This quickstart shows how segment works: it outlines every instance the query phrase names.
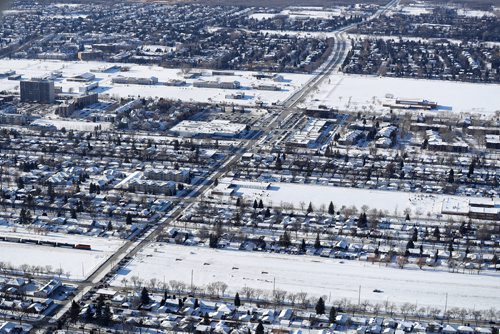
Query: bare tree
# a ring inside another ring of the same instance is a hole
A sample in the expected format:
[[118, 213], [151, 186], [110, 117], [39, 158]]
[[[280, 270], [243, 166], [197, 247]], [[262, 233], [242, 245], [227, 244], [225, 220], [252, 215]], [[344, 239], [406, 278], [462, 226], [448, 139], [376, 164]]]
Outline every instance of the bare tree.
[[276, 304], [281, 305], [283, 304], [286, 297], [287, 293], [285, 290], [279, 289], [275, 289], [273, 292], [273, 300]]
[[246, 286], [241, 289], [242, 293], [245, 297], [247, 300], [251, 300], [254, 296], [255, 294], [255, 290], [253, 288], [247, 287]]
[[307, 293], [305, 292], [300, 292], [298, 293], [297, 294], [297, 299], [300, 304], [304, 307], [307, 307], [308, 305]]

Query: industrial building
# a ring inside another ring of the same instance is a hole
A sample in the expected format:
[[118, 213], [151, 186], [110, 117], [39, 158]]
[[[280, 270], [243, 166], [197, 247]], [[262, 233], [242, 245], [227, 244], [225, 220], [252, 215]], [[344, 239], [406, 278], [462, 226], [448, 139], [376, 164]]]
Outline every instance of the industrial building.
[[199, 81], [193, 83], [193, 87], [201, 88], [205, 88], [226, 89], [239, 89], [242, 87], [241, 86], [240, 82], [236, 81], [228, 82], [208, 81]]
[[205, 136], [228, 137], [235, 137], [247, 129], [247, 125], [239, 123], [233, 123], [229, 121], [225, 120], [213, 120], [209, 122], [201, 121], [190, 121], [186, 120], [181, 122], [171, 129], [171, 131], [177, 133], [181, 136], [186, 137]]

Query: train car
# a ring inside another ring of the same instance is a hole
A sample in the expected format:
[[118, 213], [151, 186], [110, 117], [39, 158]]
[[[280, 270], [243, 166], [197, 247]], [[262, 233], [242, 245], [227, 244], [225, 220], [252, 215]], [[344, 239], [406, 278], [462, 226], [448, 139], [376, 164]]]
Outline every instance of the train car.
[[74, 247], [75, 249], [90, 250], [91, 250], [91, 246], [87, 244], [75, 244]]
[[38, 245], [40, 243], [39, 240], [31, 239], [21, 239], [21, 241], [19, 242], [24, 243], [36, 244]]
[[75, 245], [74, 244], [66, 243], [59, 243], [58, 241], [57, 246], [58, 247], [62, 247], [75, 248]]
[[40, 244], [43, 245], [56, 247], [57, 246], [57, 242], [53, 241], [41, 241]]

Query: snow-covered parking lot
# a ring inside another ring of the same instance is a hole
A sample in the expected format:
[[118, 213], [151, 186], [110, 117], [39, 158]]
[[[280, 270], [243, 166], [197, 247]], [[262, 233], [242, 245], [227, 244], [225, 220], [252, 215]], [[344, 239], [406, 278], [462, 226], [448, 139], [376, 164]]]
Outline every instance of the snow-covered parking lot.
[[[228, 284], [228, 294], [232, 295], [246, 286], [271, 293], [275, 279], [276, 288], [291, 292], [307, 292], [309, 296], [330, 296], [330, 301], [348, 298], [357, 302], [359, 289], [361, 285], [361, 299], [381, 303], [387, 300], [395, 303], [416, 302], [419, 306], [432, 306], [442, 309], [445, 303], [446, 294], [448, 294], [448, 307], [463, 307], [481, 309], [500, 306], [500, 276], [460, 274], [428, 270], [399, 269], [381, 266], [359, 261], [343, 261], [327, 258], [225, 250], [164, 244], [157, 243], [146, 248], [116, 276], [113, 285], [121, 286], [125, 277], [130, 283], [132, 277], [137, 276], [147, 282], [154, 277], [159, 282], [182, 281], [189, 286], [192, 272], [194, 285], [201, 286], [217, 281], [222, 281]], [[375, 294], [374, 288], [384, 292]]]

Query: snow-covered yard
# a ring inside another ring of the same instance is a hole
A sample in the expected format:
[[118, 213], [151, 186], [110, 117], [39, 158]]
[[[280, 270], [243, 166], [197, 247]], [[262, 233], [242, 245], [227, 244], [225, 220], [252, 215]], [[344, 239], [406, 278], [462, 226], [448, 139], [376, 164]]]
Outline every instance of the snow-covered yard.
[[[420, 306], [432, 306], [442, 309], [445, 303], [446, 294], [448, 294], [448, 307], [463, 307], [481, 309], [500, 306], [500, 298], [497, 293], [500, 288], [500, 277], [483, 275], [455, 274], [441, 271], [391, 268], [358, 261], [343, 261], [327, 258], [225, 250], [164, 244], [154, 244], [145, 249], [128, 265], [119, 272], [112, 284], [121, 287], [123, 278], [127, 278], [130, 283], [133, 276], [137, 276], [147, 282], [154, 277], [159, 283], [174, 280], [182, 281], [189, 286], [193, 271], [193, 285], [200, 286], [217, 281], [223, 281], [229, 285], [227, 294], [232, 295], [246, 286], [264, 290], [268, 295], [273, 289], [274, 279], [277, 288], [290, 292], [307, 292], [309, 296], [317, 297], [324, 295], [330, 298], [329, 302], [343, 298], [348, 298], [357, 303], [359, 288], [361, 286], [361, 299], [381, 303], [387, 300], [398, 304], [406, 302], [416, 303]], [[384, 292], [375, 294], [374, 288]]]
[[324, 105], [342, 110], [390, 111], [381, 105], [386, 101], [386, 97], [390, 94], [397, 98], [411, 98], [431, 100], [437, 102], [441, 111], [456, 113], [470, 113], [476, 116], [483, 115], [491, 115], [500, 110], [500, 101], [497, 97], [500, 93], [500, 84], [487, 84], [456, 82], [437, 80], [411, 79], [355, 75], [349, 75], [336, 73], [329, 76], [315, 92], [307, 98], [304, 105]]
[[[235, 71], [233, 75], [212, 75], [212, 70], [198, 70], [204, 73], [202, 77], [191, 79], [184, 79], [184, 73], [179, 69], [169, 69], [156, 66], [148, 66], [122, 63], [117, 66], [129, 67], [127, 71], [121, 71], [95, 72], [96, 79], [99, 83], [99, 87], [93, 91], [113, 96], [126, 97], [130, 96], [153, 97], [159, 97], [197, 102], [225, 102], [240, 105], [254, 105], [260, 101], [267, 104], [278, 103], [285, 100], [308, 81], [312, 77], [307, 74], [282, 74], [284, 80], [276, 81], [270, 78], [257, 79], [253, 76], [256, 72]], [[62, 78], [56, 79], [55, 85], [63, 87], [63, 92], [77, 92], [85, 83], [67, 81], [68, 78], [98, 69], [108, 68], [115, 64], [110, 63], [73, 61], [35, 60], [5, 60], [0, 63], [0, 73], [13, 70], [22, 75], [24, 79], [47, 76], [56, 71], [62, 72]], [[228, 89], [200, 88], [193, 87], [193, 83], [200, 81], [240, 82], [242, 88], [238, 90]], [[118, 76], [144, 78], [157, 77], [160, 84], [152, 85], [120, 84], [112, 83], [112, 79]], [[5, 78], [0, 80], [0, 91], [19, 91], [19, 81], [13, 81]], [[278, 91], [252, 89], [256, 85], [272, 85], [282, 89]], [[169, 86], [162, 84], [173, 80], [181, 80], [186, 82], [186, 86]], [[245, 99], [232, 99], [225, 96], [236, 93], [245, 93]]]

